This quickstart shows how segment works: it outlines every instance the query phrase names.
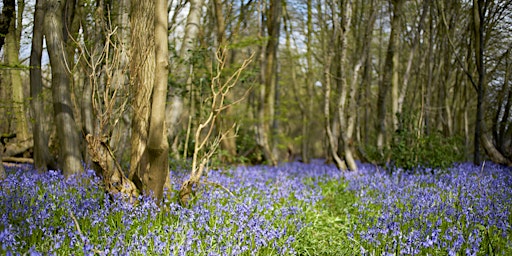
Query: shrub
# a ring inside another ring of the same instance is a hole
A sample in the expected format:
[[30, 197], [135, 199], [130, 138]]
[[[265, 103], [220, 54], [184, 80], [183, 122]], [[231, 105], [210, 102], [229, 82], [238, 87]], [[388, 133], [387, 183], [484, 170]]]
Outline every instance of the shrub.
[[463, 147], [461, 138], [455, 136], [451, 137], [444, 136], [439, 132], [434, 132], [427, 135], [419, 136], [419, 130], [414, 124], [415, 117], [411, 114], [405, 114], [399, 118], [400, 122], [399, 129], [394, 133], [391, 145], [388, 151], [388, 155], [392, 158], [391, 168], [399, 168], [412, 171], [417, 171], [420, 165], [422, 168], [443, 169], [450, 167], [455, 163], [463, 160], [463, 155], [460, 149]]

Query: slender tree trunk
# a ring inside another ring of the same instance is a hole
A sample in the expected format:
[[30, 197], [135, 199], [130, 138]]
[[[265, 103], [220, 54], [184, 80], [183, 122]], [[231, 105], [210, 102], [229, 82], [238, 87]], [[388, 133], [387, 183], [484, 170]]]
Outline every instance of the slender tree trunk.
[[[189, 0], [190, 8], [185, 27], [184, 35], [181, 47], [179, 51], [179, 63], [176, 68], [174, 73], [176, 77], [176, 82], [180, 87], [172, 87], [168, 92], [168, 100], [171, 104], [167, 104], [166, 112], [168, 113], [166, 122], [168, 126], [168, 141], [174, 141], [179, 127], [178, 126], [183, 110], [183, 99], [181, 95], [183, 89], [188, 89], [192, 94], [192, 84], [191, 75], [193, 71], [191, 62], [190, 61], [194, 49], [196, 49], [197, 42], [201, 21], [202, 9], [204, 4], [204, 0]], [[172, 152], [176, 155], [177, 155], [177, 152]]]
[[[222, 132], [226, 132], [226, 135], [221, 142], [221, 148], [225, 151], [225, 155], [223, 155], [224, 161], [228, 162], [232, 162], [237, 153], [236, 148], [236, 137], [235, 130], [231, 128], [233, 128], [234, 122], [234, 118], [232, 108], [228, 106], [224, 111], [223, 115], [219, 116], [218, 121], [217, 119], [218, 126]], [[213, 5], [215, 14], [216, 26], [217, 47], [214, 49], [220, 49], [227, 46], [226, 35], [226, 27], [223, 8], [221, 0], [214, 0]], [[229, 103], [234, 101], [233, 94], [231, 93], [227, 95]], [[234, 59], [228, 56], [226, 56], [225, 60], [229, 60], [231, 65], [234, 64]], [[240, 31], [233, 31], [230, 33], [238, 34]], [[232, 55], [231, 51], [226, 51], [226, 54]], [[235, 28], [239, 28], [239, 24], [238, 26]]]
[[52, 90], [55, 119], [60, 148], [59, 159], [60, 165], [66, 177], [71, 175], [83, 171], [82, 160], [79, 145], [80, 143], [77, 129], [73, 113], [73, 108], [71, 100], [70, 83], [70, 75], [67, 70], [64, 44], [62, 6], [60, 1], [56, 0], [49, 0], [44, 3], [45, 15], [45, 32], [52, 71]]
[[[331, 47], [326, 44], [335, 38], [327, 36], [329, 35], [327, 22], [324, 18], [323, 5], [318, 1], [317, 9], [317, 13], [319, 13], [319, 23], [323, 28], [321, 32], [320, 40], [323, 56], [323, 81], [322, 85], [324, 92], [324, 101], [323, 108], [325, 131], [327, 135], [327, 156], [333, 159], [336, 165], [341, 169], [346, 169], [345, 163], [338, 154], [338, 136], [334, 134], [331, 121], [331, 107], [330, 105], [331, 101], [332, 81], [331, 67], [333, 55], [333, 51]], [[336, 118], [335, 121], [340, 119]]]
[[477, 71], [478, 75], [476, 87], [477, 93], [477, 105], [476, 120], [474, 138], [474, 164], [478, 166], [481, 162], [480, 146], [482, 146], [492, 161], [502, 164], [512, 165], [512, 161], [506, 159], [500, 151], [496, 147], [492, 141], [486, 133], [484, 116], [485, 112], [485, 103], [484, 96], [486, 95], [487, 83], [486, 79], [487, 73], [485, 62], [486, 38], [486, 32], [489, 33], [492, 25], [489, 25], [487, 20], [486, 11], [490, 5], [490, 1], [480, 0], [473, 0], [473, 18], [474, 52]]
[[34, 15], [34, 25], [32, 39], [30, 61], [30, 93], [32, 100], [32, 109], [34, 117], [33, 128], [34, 150], [34, 164], [36, 169], [42, 172], [46, 171], [51, 164], [52, 159], [49, 153], [48, 142], [48, 136], [44, 124], [44, 104], [42, 91], [43, 87], [41, 68], [41, 64], [43, 44], [43, 25], [44, 19], [43, 0], [36, 0]]
[[403, 109], [403, 105], [405, 101], [405, 98], [407, 94], [410, 76], [411, 76], [412, 66], [414, 58], [417, 53], [417, 49], [420, 42], [421, 35], [423, 31], [424, 22], [429, 6], [430, 1], [425, 1], [420, 15], [420, 19], [417, 26], [417, 30], [413, 40], [411, 48], [408, 56], [406, 68], [403, 77], [402, 86], [400, 87], [398, 100], [397, 101], [397, 113], [402, 116]]
[[302, 148], [302, 161], [305, 163], [309, 163], [311, 159], [311, 123], [313, 115], [314, 92], [313, 90], [314, 83], [313, 78], [313, 59], [312, 54], [313, 32], [313, 7], [312, 0], [307, 0], [307, 16], [306, 53], [306, 81], [305, 79], [306, 87], [306, 91], [307, 97], [306, 102], [306, 106], [303, 117], [302, 124], [302, 140], [301, 144]]
[[272, 143], [272, 129], [271, 125], [274, 121], [275, 107], [275, 99], [276, 87], [275, 78], [277, 71], [277, 55], [279, 40], [282, 11], [281, 0], [270, 0], [266, 21], [268, 38], [269, 37], [264, 53], [262, 72], [262, 81], [260, 99], [258, 110], [258, 126], [257, 131], [258, 137], [257, 142], [263, 151], [265, 159], [270, 165], [277, 165], [278, 161]]
[[[339, 41], [340, 49], [339, 70], [341, 85], [338, 94], [339, 96], [337, 109], [340, 127], [340, 134], [345, 162], [349, 169], [353, 171], [357, 171], [357, 164], [356, 166], [352, 150], [352, 138], [355, 122], [355, 117], [354, 113], [350, 113], [355, 110], [355, 97], [357, 90], [357, 77], [364, 57], [359, 58], [358, 62], [355, 64], [353, 72], [353, 78], [351, 82], [351, 87], [347, 86], [347, 60], [347, 36], [350, 32], [352, 7], [350, 1], [343, 1], [341, 7], [342, 10], [340, 20], [340, 27], [337, 28], [337, 37]], [[337, 167], [340, 169], [345, 169], [344, 165]], [[348, 118], [345, 114], [349, 114]]]
[[[377, 104], [377, 117], [378, 121], [377, 138], [377, 149], [382, 153], [384, 147], [386, 132], [386, 105], [389, 89], [393, 90], [393, 94], [395, 94], [394, 90], [398, 85], [397, 68], [398, 70], [398, 44], [400, 27], [400, 18], [399, 16], [402, 8], [403, 0], [391, 0], [393, 7], [393, 13], [391, 21], [391, 31], [383, 69], [383, 75], [380, 83]], [[394, 101], [392, 105], [393, 106], [392, 110], [395, 111], [396, 106]], [[396, 125], [395, 117], [393, 124]], [[395, 115], [396, 111], [392, 113]]]

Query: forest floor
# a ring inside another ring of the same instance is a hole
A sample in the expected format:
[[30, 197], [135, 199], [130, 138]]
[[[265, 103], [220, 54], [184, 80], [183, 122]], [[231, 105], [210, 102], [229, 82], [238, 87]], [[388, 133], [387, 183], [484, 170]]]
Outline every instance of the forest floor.
[[187, 175], [187, 171], [170, 171], [175, 190], [167, 192], [163, 206], [159, 207], [150, 199], [141, 197], [136, 205], [105, 195], [101, 180], [89, 171], [82, 176], [66, 180], [59, 172], [37, 173], [28, 165], [6, 167], [7, 177], [0, 184], [0, 254], [61, 255], [322, 255], [508, 255], [512, 254], [512, 169], [488, 163], [482, 166], [458, 164], [446, 170], [419, 170], [414, 173], [401, 170], [387, 171], [362, 163], [357, 173], [341, 173], [335, 167], [318, 160], [310, 164], [288, 163], [276, 167], [262, 166], [243, 166], [208, 172], [194, 196], [190, 207], [181, 207], [177, 202], [176, 192]]

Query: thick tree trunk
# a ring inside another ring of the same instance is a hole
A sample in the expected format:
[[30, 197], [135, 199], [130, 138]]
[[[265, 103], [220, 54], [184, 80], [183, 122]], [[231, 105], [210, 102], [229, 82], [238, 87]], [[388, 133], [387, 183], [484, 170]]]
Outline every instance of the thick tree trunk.
[[169, 67], [168, 60], [169, 56], [168, 51], [168, 45], [167, 26], [168, 22], [167, 1], [163, 0], [156, 0], [155, 7], [155, 21], [154, 25], [155, 43], [155, 57], [154, 86], [152, 94], [152, 99], [148, 140], [147, 149], [149, 156], [149, 167], [145, 176], [146, 189], [145, 194], [152, 194], [161, 202], [163, 195], [163, 190], [166, 179], [169, 172], [169, 161], [168, 157], [169, 147], [168, 141], [166, 136], [165, 121], [166, 100], [167, 90], [167, 80], [169, 72], [168, 67]]
[[11, 25], [11, 20], [14, 19], [15, 15], [15, 0], [3, 0], [3, 5], [2, 12], [0, 15], [0, 50], [1, 50], [5, 42], [5, 38], [9, 31], [10, 23]]
[[147, 179], [143, 176], [147, 167], [148, 159], [143, 159], [147, 144], [148, 136], [151, 94], [153, 89], [155, 65], [154, 30], [154, 15], [155, 13], [153, 1], [133, 1], [131, 8], [131, 31], [132, 39], [130, 71], [132, 102], [133, 115], [132, 120], [131, 155], [129, 179], [135, 182], [135, 183], [141, 191], [146, 191], [143, 182]]
[[30, 93], [32, 100], [32, 108], [34, 121], [33, 126], [34, 153], [33, 153], [35, 168], [42, 172], [46, 171], [50, 167], [54, 167], [53, 160], [49, 153], [48, 142], [48, 135], [43, 124], [45, 123], [44, 118], [44, 104], [42, 91], [43, 87], [41, 64], [43, 44], [43, 27], [44, 17], [43, 0], [36, 0], [34, 15], [34, 22], [30, 60]]
[[168, 64], [167, 14], [166, 1], [158, 0], [154, 2], [147, 1], [133, 2], [132, 7], [131, 25], [132, 33], [132, 62], [130, 68], [132, 92], [135, 96], [132, 102], [134, 114], [132, 122], [132, 147], [130, 177], [146, 195], [155, 197], [160, 202], [163, 196], [163, 189], [168, 172], [168, 143], [165, 132], [165, 112], [167, 92]]
[[[5, 38], [5, 47], [4, 51], [6, 63], [11, 67], [8, 72], [10, 77], [11, 84], [12, 110], [14, 114], [15, 124], [16, 142], [25, 144], [30, 138], [28, 127], [28, 120], [26, 115], [27, 111], [25, 102], [25, 98], [23, 94], [23, 87], [20, 70], [19, 68], [20, 64], [19, 58], [20, 40], [18, 36], [22, 28], [17, 26], [17, 19], [11, 19], [8, 33]], [[25, 8], [23, 4], [18, 4], [19, 17]]]
[[52, 89], [55, 119], [59, 141], [60, 152], [59, 159], [60, 164], [65, 176], [69, 176], [73, 174], [83, 171], [82, 160], [79, 145], [80, 143], [77, 129], [73, 113], [73, 108], [71, 100], [70, 85], [70, 75], [67, 69], [66, 64], [62, 18], [62, 9], [61, 2], [56, 0], [49, 0], [44, 4], [45, 14], [45, 32], [52, 71]]

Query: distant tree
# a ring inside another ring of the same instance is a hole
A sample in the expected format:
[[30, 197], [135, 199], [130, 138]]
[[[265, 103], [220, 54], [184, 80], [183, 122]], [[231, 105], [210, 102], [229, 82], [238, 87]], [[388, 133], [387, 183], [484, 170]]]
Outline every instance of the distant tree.
[[[171, 103], [167, 105], [167, 132], [169, 141], [174, 143], [179, 130], [179, 125], [184, 108], [184, 98], [183, 100], [184, 91], [189, 91], [189, 97], [193, 99], [193, 86], [192, 77], [194, 70], [192, 57], [194, 52], [197, 48], [202, 14], [203, 12], [204, 0], [193, 0], [189, 2], [190, 6], [188, 15], [186, 20], [184, 34], [181, 42], [181, 46], [178, 52], [177, 64], [173, 68], [172, 76], [174, 79], [173, 83], [168, 92], [168, 101]], [[188, 122], [189, 128], [188, 128], [184, 146], [184, 158], [187, 158], [188, 144], [188, 140], [190, 136], [192, 127], [192, 121], [193, 114], [196, 110], [193, 105], [193, 100], [190, 101], [191, 105], [189, 111], [191, 111]], [[177, 150], [173, 148], [173, 152], [177, 158]]]
[[[393, 10], [391, 20], [391, 31], [389, 35], [389, 39], [382, 73], [383, 73], [379, 84], [379, 90], [377, 104], [377, 116], [378, 122], [377, 127], [377, 147], [381, 155], [385, 145], [385, 138], [387, 130], [386, 125], [387, 103], [387, 99], [390, 89], [392, 92], [394, 101], [396, 101], [398, 97], [394, 97], [397, 92], [398, 84], [398, 68], [399, 61], [398, 52], [398, 45], [400, 33], [400, 16], [404, 0], [390, 0]], [[392, 104], [393, 116], [397, 111], [397, 102], [393, 102]], [[396, 128], [397, 124], [395, 116], [393, 123], [393, 127]]]
[[[266, 161], [272, 165], [277, 165], [278, 161], [277, 153], [272, 142], [272, 129], [278, 128], [273, 126], [275, 115], [275, 98], [277, 79], [277, 57], [279, 42], [281, 21], [282, 19], [282, 0], [270, 0], [267, 6], [267, 1], [263, 1], [262, 4], [264, 15], [262, 14], [261, 32], [260, 37], [268, 36], [266, 46], [261, 48], [261, 59], [260, 82], [258, 101], [258, 108], [256, 132], [256, 139], [257, 143], [263, 152]], [[263, 31], [267, 31], [265, 36]]]
[[[480, 145], [482, 145], [491, 159], [495, 162], [503, 164], [512, 164], [512, 160], [506, 158], [499, 149], [489, 137], [484, 118], [486, 109], [485, 103], [485, 97], [487, 92], [489, 75], [488, 72], [488, 64], [485, 59], [489, 50], [490, 36], [497, 25], [499, 21], [511, 13], [512, 5], [512, 1], [504, 1], [497, 3], [492, 0], [473, 0], [473, 4], [472, 8], [473, 14], [473, 46], [475, 63], [476, 63], [477, 78], [470, 78], [477, 93], [477, 99], [476, 122], [474, 137], [474, 163], [478, 165], [481, 163]], [[511, 47], [505, 50], [510, 51]]]

